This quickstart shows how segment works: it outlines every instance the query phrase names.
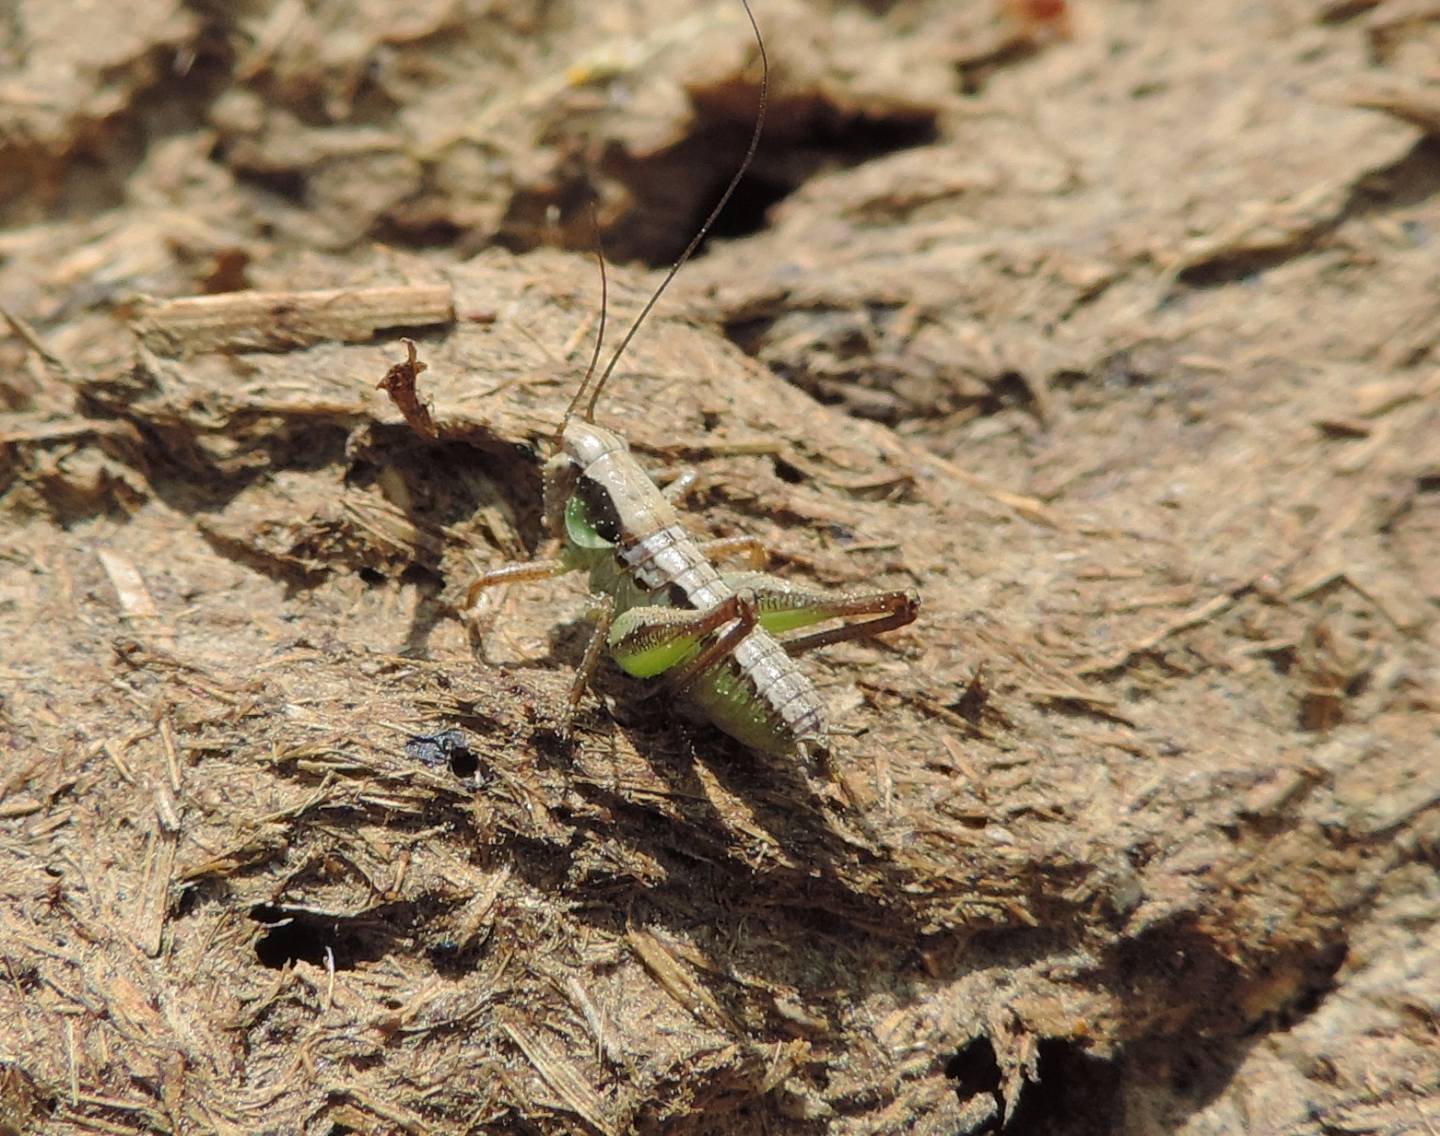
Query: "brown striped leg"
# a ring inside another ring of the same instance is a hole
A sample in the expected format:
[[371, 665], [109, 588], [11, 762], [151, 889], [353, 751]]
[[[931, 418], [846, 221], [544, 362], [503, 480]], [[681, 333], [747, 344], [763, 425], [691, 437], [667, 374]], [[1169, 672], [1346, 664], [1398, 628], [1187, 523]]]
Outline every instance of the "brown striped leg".
[[861, 638], [868, 638], [912, 623], [918, 614], [919, 598], [914, 592], [898, 591], [855, 596], [835, 597], [819, 607], [825, 619], [837, 618], [846, 619], [856, 616], [875, 614], [879, 617], [797, 637], [783, 641], [788, 654], [794, 657], [820, 647]]
[[[703, 611], [665, 607], [646, 607], [630, 609], [617, 619], [611, 633], [610, 650], [620, 667], [636, 677], [665, 677], [664, 689], [674, 691], [684, 688], [701, 671], [732, 651], [757, 622], [752, 593], [743, 590]], [[707, 646], [704, 640], [714, 632], [732, 622], [737, 624]], [[686, 660], [685, 653], [693, 649], [698, 652]]]
[[822, 622], [871, 616], [875, 618], [781, 640], [788, 653], [794, 656], [831, 644], [873, 636], [905, 625], [913, 621], [918, 613], [919, 599], [913, 592], [903, 591], [868, 593], [835, 593], [801, 588], [765, 577], [726, 577], [738, 587], [742, 581], [753, 591], [761, 625], [773, 634], [779, 635]]
[[565, 574], [571, 569], [562, 560], [540, 560], [506, 565], [487, 571], [472, 583], [467, 591], [465, 607], [469, 609], [475, 605], [481, 591], [490, 587], [511, 583], [537, 581]]
[[615, 614], [615, 606], [613, 598], [607, 595], [595, 597], [595, 605], [591, 613], [597, 624], [588, 643], [583, 658], [572, 683], [561, 725], [561, 736], [568, 735], [570, 724], [599, 663], [600, 657], [606, 645]]
[[757, 624], [758, 619], [753, 596], [747, 591], [741, 591], [711, 609], [712, 618], [728, 608], [730, 612], [720, 619], [721, 624], [733, 618], [736, 622], [709, 646], [667, 678], [667, 685], [672, 691], [681, 692], [699, 675], [720, 660], [728, 657]]

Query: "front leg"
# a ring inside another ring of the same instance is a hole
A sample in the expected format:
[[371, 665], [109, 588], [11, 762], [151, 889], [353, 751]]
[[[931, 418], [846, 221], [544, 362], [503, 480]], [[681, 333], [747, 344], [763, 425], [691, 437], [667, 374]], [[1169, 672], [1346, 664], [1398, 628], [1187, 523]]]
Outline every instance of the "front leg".
[[487, 588], [512, 583], [537, 581], [563, 575], [572, 570], [573, 566], [561, 559], [549, 559], [507, 564], [487, 571], [474, 581], [467, 590], [465, 604], [467, 610], [474, 607], [482, 591]]

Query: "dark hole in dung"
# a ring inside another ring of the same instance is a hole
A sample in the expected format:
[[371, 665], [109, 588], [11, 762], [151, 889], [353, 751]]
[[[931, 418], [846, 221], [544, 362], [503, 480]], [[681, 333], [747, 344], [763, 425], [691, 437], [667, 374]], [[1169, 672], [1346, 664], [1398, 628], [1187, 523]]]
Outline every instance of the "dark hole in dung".
[[425, 565], [419, 564], [410, 564], [403, 569], [400, 576], [401, 582], [406, 584], [434, 590], [441, 588], [444, 583], [444, 577], [437, 571]]
[[447, 765], [455, 777], [466, 778], [473, 776], [478, 769], [479, 759], [469, 747], [463, 731], [452, 728], [433, 734], [412, 736], [407, 741], [405, 747], [408, 757], [433, 767]]
[[1052, 1133], [1056, 1136], [1103, 1136], [1121, 1128], [1120, 1070], [1115, 1063], [1092, 1055], [1073, 1042], [1052, 1038], [1039, 1041], [1037, 1062], [1038, 1082], [1026, 1085], [1005, 1130], [1015, 1134]]
[[397, 933], [373, 916], [340, 917], [271, 904], [259, 904], [251, 908], [250, 918], [268, 928], [256, 941], [256, 957], [263, 966], [279, 969], [300, 960], [321, 967], [332, 965], [338, 971], [353, 969], [358, 963], [379, 960], [385, 953]]
[[472, 751], [462, 746], [451, 754], [450, 763], [450, 771], [459, 778], [468, 778], [474, 776], [478, 769], [478, 759]]
[[945, 1068], [946, 1076], [956, 1082], [956, 1093], [963, 1102], [988, 1092], [996, 1102], [995, 1122], [980, 1131], [996, 1131], [1003, 1111], [1003, 1100], [1001, 1094], [1001, 1072], [993, 1044], [988, 1037], [981, 1035], [971, 1040], [950, 1059]]
[[1081, 1047], [1064, 1039], [1045, 1038], [1038, 1043], [1035, 1082], [1026, 1081], [1008, 1121], [1001, 1122], [1004, 1112], [1002, 1073], [992, 1041], [982, 1035], [967, 1043], [946, 1065], [945, 1074], [955, 1082], [957, 1094], [963, 1101], [989, 1093], [997, 1106], [988, 1125], [978, 1130], [1026, 1136], [1041, 1134], [1060, 1136], [1103, 1136], [1116, 1129], [1121, 1107], [1120, 1070], [1115, 1063], [1090, 1055]]
[[[606, 247], [615, 260], [641, 260], [658, 267], [673, 260], [713, 210], [743, 156], [755, 122], [758, 89], [727, 85], [710, 91], [691, 91], [697, 113], [689, 134], [678, 143], [642, 160], [629, 155], [618, 144], [606, 155], [608, 173], [628, 186], [635, 206], [606, 232]], [[938, 107], [899, 107], [872, 115], [856, 114], [815, 91], [778, 95], [773, 91], [766, 124], [754, 162], [697, 251], [703, 254], [709, 238], [734, 239], [765, 231], [771, 210], [816, 175], [838, 167], [853, 167], [896, 151], [931, 144], [938, 136]]]
[[304, 206], [308, 193], [306, 174], [298, 170], [268, 170], [236, 168], [233, 173], [239, 183], [252, 186], [272, 194], [287, 202]]
[[[792, 187], [782, 182], [748, 174], [742, 181], [707, 235], [705, 244], [711, 239], [731, 239], [755, 234], [765, 229], [767, 211], [791, 193]], [[696, 229], [714, 203], [710, 202], [694, 219], [692, 226]]]
[[800, 484], [806, 480], [806, 475], [794, 465], [778, 456], [773, 459], [773, 467], [778, 478], [789, 484]]
[[289, 915], [281, 908], [263, 903], [251, 909], [251, 918], [269, 928], [256, 942], [256, 954], [262, 965], [273, 968], [281, 968], [299, 959], [320, 966], [324, 966], [328, 947], [333, 957], [339, 936], [332, 931], [328, 932], [308, 918]]

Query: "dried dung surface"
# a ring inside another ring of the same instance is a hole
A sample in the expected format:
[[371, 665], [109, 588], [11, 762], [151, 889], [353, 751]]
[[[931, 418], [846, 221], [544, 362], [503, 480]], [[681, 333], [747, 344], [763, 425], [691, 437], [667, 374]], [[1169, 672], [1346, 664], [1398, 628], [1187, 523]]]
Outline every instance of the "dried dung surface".
[[[0, 29], [0, 405], [0, 1132], [1432, 1133], [1440, 1129], [1440, 119], [1440, 5], [1412, 0], [757, 3], [774, 69], [769, 133], [734, 209], [631, 347], [598, 411], [660, 478], [696, 469], [687, 518], [701, 537], [759, 536], [782, 577], [828, 588], [915, 587], [924, 609], [910, 628], [804, 658], [836, 725], [831, 767], [749, 753], [604, 667], [568, 736], [557, 727], [589, 631], [577, 580], [515, 585], [463, 610], [476, 573], [540, 549], [539, 461], [589, 352], [599, 307], [589, 201], [611, 254], [611, 327], [634, 314], [733, 168], [754, 114], [755, 48], [735, 3], [658, 3], [128, 3], [105, 9], [18, 0]], [[377, 384], [404, 355], [414, 339], [433, 430], [413, 430]]]

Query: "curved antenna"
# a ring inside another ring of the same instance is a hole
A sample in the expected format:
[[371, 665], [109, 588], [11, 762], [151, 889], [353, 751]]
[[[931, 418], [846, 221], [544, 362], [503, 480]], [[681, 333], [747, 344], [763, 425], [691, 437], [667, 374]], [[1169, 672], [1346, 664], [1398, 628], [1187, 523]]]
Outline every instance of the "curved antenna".
[[[595, 372], [599, 360], [604, 339], [608, 309], [608, 281], [603, 246], [603, 240], [594, 203], [592, 200], [589, 211], [594, 241], [594, 249], [599, 267], [601, 287], [601, 306], [598, 333], [586, 372], [560, 423], [555, 436], [555, 442], [558, 450], [565, 431]], [[587, 413], [587, 422], [592, 420]]]
[[733, 195], [739, 183], [750, 167], [756, 155], [765, 120], [768, 101], [769, 73], [768, 58], [760, 30], [747, 0], [741, 0], [756, 40], [762, 66], [762, 71], [757, 116], [745, 156], [719, 200], [630, 326], [592, 390], [583, 415], [585, 421], [593, 423], [595, 407], [600, 393], [631, 341], [668, 286], [702, 242]]

